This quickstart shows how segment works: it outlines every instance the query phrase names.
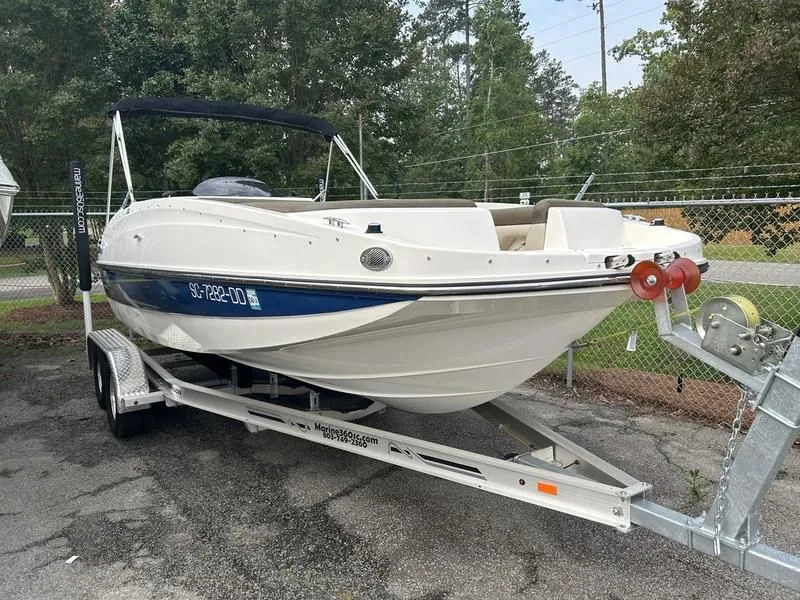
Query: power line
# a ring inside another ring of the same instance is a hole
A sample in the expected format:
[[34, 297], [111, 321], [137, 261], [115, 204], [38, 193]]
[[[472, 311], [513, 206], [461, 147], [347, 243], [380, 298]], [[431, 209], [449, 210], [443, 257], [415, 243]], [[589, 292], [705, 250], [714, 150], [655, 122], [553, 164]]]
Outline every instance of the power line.
[[654, 179], [646, 179], [599, 182], [593, 185], [615, 185], [645, 183], [650, 184], [654, 183], [677, 182], [681, 182], [707, 180], [721, 180], [766, 177], [795, 177], [800, 176], [800, 172], [793, 171], [793, 172], [768, 173], [725, 175], [713, 175], [697, 177], [668, 178]]
[[[640, 189], [632, 188], [621, 190], [588, 191], [585, 195], [596, 196], [625, 194], [632, 195], [647, 193], [654, 193], [700, 191], [758, 189], [791, 189], [800, 187], [800, 184], [775, 184], [771, 185], [718, 186], [691, 188], [670, 187], [658, 189]], [[404, 196], [409, 195], [462, 194], [479, 194], [485, 191], [484, 187], [457, 190], [447, 189], [407, 191], [401, 192]], [[551, 191], [546, 193], [540, 188], [557, 187], [555, 186], [522, 186], [489, 187], [489, 192], [509, 192], [515, 190], [526, 191], [534, 189], [543, 193], [531, 197], [545, 197], [569, 192]], [[352, 194], [329, 194], [328, 198], [339, 198], [350, 197]], [[577, 186], [579, 184], [575, 183], [571, 185]]]
[[[691, 181], [717, 179], [730, 179], [768, 177], [793, 177], [800, 176], [800, 172], [796, 171], [734, 174], [730, 175], [710, 175], [699, 177], [689, 177], [616, 181], [597, 181], [597, 178], [627, 175], [640, 175], [703, 172], [726, 170], [749, 169], [763, 169], [781, 167], [800, 167], [800, 162], [783, 163], [735, 165], [701, 168], [670, 169], [647, 171], [628, 171], [596, 173], [593, 186], [604, 185], [618, 185], [632, 183], [651, 183], [675, 181]], [[461, 179], [445, 181], [419, 181], [376, 184], [375, 188], [413, 186], [433, 186], [483, 182], [483, 179]], [[504, 182], [517, 182], [541, 180], [561, 180], [576, 179], [585, 180], [587, 174], [565, 175], [537, 175], [523, 177], [487, 179], [489, 183]], [[71, 193], [60, 190], [40, 190], [35, 194], [70, 199]], [[33, 192], [21, 190], [16, 198], [21, 199], [33, 197]], [[140, 194], [160, 194], [164, 190], [135, 190]], [[331, 186], [331, 190], [355, 189], [360, 186]], [[88, 195], [98, 195], [105, 199], [105, 192], [87, 192]], [[177, 193], [190, 193], [192, 190], [171, 190]], [[569, 181], [560, 185], [570, 185]], [[291, 189], [289, 188], [274, 188], [278, 189]]]
[[782, 184], [780, 185], [762, 185], [740, 186], [718, 186], [698, 188], [678, 188], [634, 190], [611, 190], [599, 192], [586, 192], [586, 195], [598, 195], [621, 194], [627, 193], [634, 194], [652, 193], [675, 192], [681, 193], [703, 191], [746, 189], [787, 189], [800, 188], [800, 184]]
[[793, 167], [800, 166], [800, 162], [791, 162], [789, 163], [755, 164], [745, 165], [737, 165], [713, 167], [699, 168], [668, 169], [664, 170], [642, 171], [615, 172], [601, 173], [596, 174], [596, 177], [601, 176], [628, 175], [656, 174], [686, 172], [705, 172], [719, 170], [728, 170], [758, 168], [787, 167]]
[[[624, 183], [646, 183], [670, 181], [684, 181], [708, 179], [726, 179], [773, 176], [775, 177], [798, 176], [800, 172], [752, 173], [737, 175], [719, 175], [700, 177], [686, 177], [666, 179], [643, 179], [626, 182], [610, 181], [605, 182], [597, 181], [597, 178], [636, 174], [640, 175], [673, 173], [698, 171], [705, 172], [716, 170], [747, 169], [762, 169], [776, 167], [798, 167], [800, 163], [777, 163], [775, 164], [727, 166], [693, 169], [675, 169], [652, 171], [639, 171], [617, 172], [595, 173], [595, 181], [592, 186], [605, 185], [614, 185]], [[448, 185], [483, 182], [484, 180], [474, 178], [445, 181], [419, 181], [376, 184], [375, 188], [413, 186], [427, 186]], [[497, 178], [485, 180], [489, 183], [543, 180], [556, 180], [579, 179], [581, 184], [586, 178], [588, 174], [577, 174], [575, 175], [534, 175], [516, 178]], [[359, 186], [336, 186], [329, 189], [334, 190], [357, 189]], [[560, 185], [570, 185], [567, 182]]]
[[436, 136], [443, 135], [452, 132], [466, 130], [489, 125], [518, 119], [537, 114], [540, 114], [536, 111], [532, 111], [524, 114], [492, 121], [488, 121], [473, 125], [448, 129], [434, 134], [432, 135]]
[[[552, 25], [540, 30], [532, 32], [533, 37], [534, 36], [539, 34], [556, 28], [562, 25], [570, 23], [584, 18], [593, 14], [590, 11], [584, 14]], [[606, 8], [620, 4], [626, 0], [617, 0], [617, 1], [607, 5]]]
[[[544, 44], [537, 47], [540, 50], [548, 47], [579, 36], [588, 33], [596, 31], [597, 27], [592, 27], [592, 28], [581, 31]], [[606, 29], [612, 25], [629, 20], [638, 16], [657, 10], [663, 9], [663, 6], [657, 6], [610, 22], [606, 24]]]
[[624, 133], [630, 131], [630, 128], [622, 129], [581, 136], [575, 136], [567, 138], [534, 144], [511, 148], [483, 152], [476, 154], [450, 158], [432, 161], [428, 161], [407, 165], [406, 168], [444, 163], [480, 157], [529, 149], [562, 143], [616, 134]]
[[599, 55], [600, 54], [599, 50], [594, 52], [588, 53], [586, 54], [560, 61], [562, 65], [571, 62], [582, 59]]
[[[745, 169], [764, 169], [780, 167], [800, 167], [800, 162], [730, 165], [700, 168], [665, 169], [648, 171], [623, 171], [595, 173], [595, 181], [593, 186], [604, 185], [619, 185], [633, 183], [653, 183], [675, 181], [691, 181], [717, 179], [730, 179], [768, 177], [793, 177], [800, 176], [800, 171], [732, 174], [728, 175], [710, 175], [699, 177], [690, 177], [612, 181], [597, 181], [597, 178], [627, 175], [640, 175], [703, 172]], [[577, 174], [575, 175], [532, 175], [525, 177], [487, 179], [489, 183], [504, 182], [517, 182], [541, 180], [557, 180], [578, 179], [582, 182], [588, 174]], [[483, 182], [483, 179], [459, 179], [461, 180], [402, 182], [378, 184], [374, 187], [432, 186]], [[40, 190], [35, 194], [71, 199], [71, 193], [60, 190]], [[160, 194], [164, 190], [135, 190], [140, 194]], [[359, 188], [357, 186], [331, 186], [330, 191]], [[32, 197], [33, 192], [21, 190], [16, 198]], [[105, 192], [86, 192], [90, 195], [95, 194], [105, 199]], [[190, 193], [192, 190], [171, 190], [177, 193]], [[577, 183], [566, 182], [559, 185], [576, 185]], [[274, 188], [278, 189], [291, 189], [289, 188]]]
[[[693, 188], [639, 189], [611, 190], [599, 192], [588, 192], [584, 195], [609, 198], [623, 196], [638, 197], [644, 194], [665, 194], [675, 196], [698, 192], [717, 192], [724, 189], [726, 196], [732, 190], [764, 190], [793, 189], [800, 188], [800, 184], [786, 184], [788, 185], [718, 186]], [[481, 197], [486, 192], [485, 188], [454, 191], [450, 190], [437, 190], [425, 192], [413, 192], [417, 194], [434, 194], [445, 193], [451, 195], [455, 194], [461, 196], [476, 196]], [[574, 192], [557, 192], [552, 192], [529, 195], [531, 199], [549, 198]], [[527, 189], [519, 187], [520, 188], [489, 188], [489, 193], [500, 192], [506, 192], [516, 189]], [[328, 195], [328, 198], [351, 198], [351, 194], [339, 194], [337, 195]], [[494, 200], [501, 199], [518, 199], [518, 196], [491, 196]]]
[[[447, 185], [465, 183], [474, 183], [487, 181], [491, 182], [520, 181], [530, 181], [538, 179], [573, 179], [578, 178], [582, 181], [586, 179], [587, 175], [569, 175], [557, 176], [536, 175], [528, 177], [518, 178], [479, 179], [478, 178], [446, 181], [420, 182], [400, 182], [374, 185], [377, 188], [396, 187], [400, 187], [413, 185], [424, 186]], [[332, 190], [356, 189], [360, 186], [354, 185], [352, 186], [336, 186], [329, 188]]]

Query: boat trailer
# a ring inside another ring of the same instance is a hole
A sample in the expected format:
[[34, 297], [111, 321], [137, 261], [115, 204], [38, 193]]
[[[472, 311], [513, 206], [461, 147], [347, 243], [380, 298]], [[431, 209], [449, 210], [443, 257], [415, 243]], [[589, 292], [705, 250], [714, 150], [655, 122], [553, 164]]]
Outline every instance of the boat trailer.
[[[265, 372], [212, 355], [181, 353], [165, 348], [139, 348], [131, 338], [114, 329], [92, 331], [89, 243], [83, 204], [83, 166], [78, 160], [70, 163], [79, 269], [89, 364], [93, 372], [97, 402], [106, 413], [110, 429], [116, 437], [126, 437], [142, 430], [154, 405], [189, 406], [243, 422], [250, 432], [275, 431], [607, 525], [626, 533], [637, 525], [735, 566], [800, 592], [800, 558], [762, 543], [758, 523], [759, 506], [800, 431], [800, 342], [790, 331], [759, 317], [753, 305], [739, 297], [711, 299], [699, 308], [693, 322], [687, 296], [701, 283], [699, 269], [686, 258], [655, 256], [659, 262], [641, 261], [632, 270], [629, 283], [637, 297], [652, 300], [660, 338], [737, 381], [743, 387], [723, 462], [716, 498], [707, 512], [694, 518], [647, 500], [649, 486], [533, 419], [522, 415], [499, 399], [471, 409], [525, 445], [528, 451], [500, 459], [382, 430], [352, 422], [384, 408], [380, 403], [314, 388], [274, 373]], [[756, 415], [742, 444], [736, 449], [744, 411], [749, 407]], [[608, 257], [626, 263], [628, 257]]]
[[[539, 422], [521, 414], [500, 399], [471, 409], [506, 433], [523, 442], [530, 450], [508, 458], [491, 457], [370, 427], [352, 422], [384, 407], [361, 398], [343, 410], [325, 401], [326, 392], [216, 357], [212, 375], [179, 377], [177, 373], [210, 359], [182, 354], [168, 349], [142, 350], [127, 336], [114, 329], [87, 332], [87, 353], [94, 376], [98, 403], [106, 411], [112, 433], [121, 438], [140, 431], [153, 404], [189, 406], [243, 422], [250, 432], [276, 431], [525, 502], [611, 526], [624, 532], [639, 526], [740, 568], [800, 592], [800, 558], [761, 543], [758, 518], [760, 504], [800, 431], [800, 345], [791, 332], [765, 320], [736, 317], [736, 299], [717, 312], [699, 311], [701, 335], [694, 326], [684, 286], [671, 289], [662, 287], [654, 298], [655, 317], [662, 339], [724, 373], [743, 387], [723, 465], [718, 494], [708, 512], [694, 518], [647, 500], [651, 486], [626, 473]], [[749, 406], [756, 415], [743, 442], [735, 449], [744, 411]]]

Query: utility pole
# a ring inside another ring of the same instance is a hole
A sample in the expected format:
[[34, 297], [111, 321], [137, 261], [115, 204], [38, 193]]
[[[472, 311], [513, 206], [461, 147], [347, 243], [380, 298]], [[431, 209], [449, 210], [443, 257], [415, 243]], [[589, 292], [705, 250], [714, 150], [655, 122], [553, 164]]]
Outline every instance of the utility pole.
[[599, 13], [600, 25], [601, 62], [602, 89], [603, 94], [607, 94], [607, 82], [606, 59], [605, 23], [605, 18], [603, 0], [597, 0], [592, 7]]
[[[485, 147], [484, 156], [484, 202], [490, 202], [489, 193], [488, 179], [490, 171], [489, 162], [488, 147]], [[494, 72], [494, 59], [492, 58], [490, 62], [490, 69], [489, 84], [488, 88], [486, 109], [484, 115], [484, 121], [490, 113], [492, 96], [492, 92]]]
[[465, 95], [467, 100], [470, 100], [470, 83], [471, 79], [470, 62], [470, 0], [465, 0], [465, 11], [466, 15], [465, 28], [466, 54], [465, 55], [465, 75], [466, 79], [465, 86]]

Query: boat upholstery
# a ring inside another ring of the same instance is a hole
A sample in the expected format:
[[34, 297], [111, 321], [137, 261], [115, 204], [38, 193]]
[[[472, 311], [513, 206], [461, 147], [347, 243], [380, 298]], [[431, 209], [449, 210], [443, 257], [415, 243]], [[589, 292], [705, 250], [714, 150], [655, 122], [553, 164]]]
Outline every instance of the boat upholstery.
[[[536, 250], [544, 248], [545, 230], [549, 209], [555, 207], [606, 208], [598, 202], [557, 199], [544, 199], [532, 205], [490, 210], [497, 234], [500, 249], [508, 251]], [[297, 201], [238, 197], [209, 197], [204, 199], [238, 204], [283, 213], [314, 212], [318, 211], [350, 209], [389, 208], [454, 208], [475, 207], [474, 202], [466, 199], [448, 198], [418, 199], [353, 200], [322, 202]]]
[[606, 208], [601, 204], [595, 202], [555, 199], [546, 199], [531, 205], [500, 209], [491, 211], [498, 237], [500, 249], [510, 251], [533, 250], [544, 249], [545, 231], [549, 209], [556, 207]]
[[[514, 224], [512, 225], [504, 225], [495, 227], [497, 233], [499, 246], [501, 250], [512, 251], [524, 250], [526, 246], [527, 240], [529, 233], [534, 226], [529, 224]], [[542, 239], [543, 241], [544, 224], [535, 226], [542, 228]]]

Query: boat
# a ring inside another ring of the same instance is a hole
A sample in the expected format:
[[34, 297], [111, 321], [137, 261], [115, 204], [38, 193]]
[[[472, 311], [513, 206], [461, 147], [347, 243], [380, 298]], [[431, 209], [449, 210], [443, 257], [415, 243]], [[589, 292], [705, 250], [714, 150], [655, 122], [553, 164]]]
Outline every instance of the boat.
[[[303, 382], [309, 386], [363, 397], [387, 406], [418, 413], [450, 413], [486, 403], [524, 382], [558, 357], [572, 341], [583, 337], [615, 308], [639, 295], [658, 294], [671, 279], [693, 277], [707, 267], [698, 236], [665, 226], [663, 222], [629, 218], [594, 201], [552, 199], [525, 206], [475, 202], [463, 199], [383, 199], [333, 126], [322, 118], [246, 104], [181, 98], [136, 98], [120, 100], [109, 109], [112, 125], [112, 159], [117, 148], [128, 189], [122, 206], [108, 221], [100, 244], [98, 263], [112, 312], [131, 330], [163, 346], [196, 355], [213, 355]], [[241, 121], [295, 129], [324, 137], [329, 145], [328, 168], [315, 197], [281, 197], [259, 180], [225, 176], [199, 185], [194, 194], [135, 199], [122, 126], [129, 119], [160, 116]], [[368, 199], [333, 201], [326, 199], [334, 145], [340, 150], [367, 190]]]
[[0, 245], [1, 247], [7, 236], [9, 229], [14, 198], [20, 189], [0, 156]]

